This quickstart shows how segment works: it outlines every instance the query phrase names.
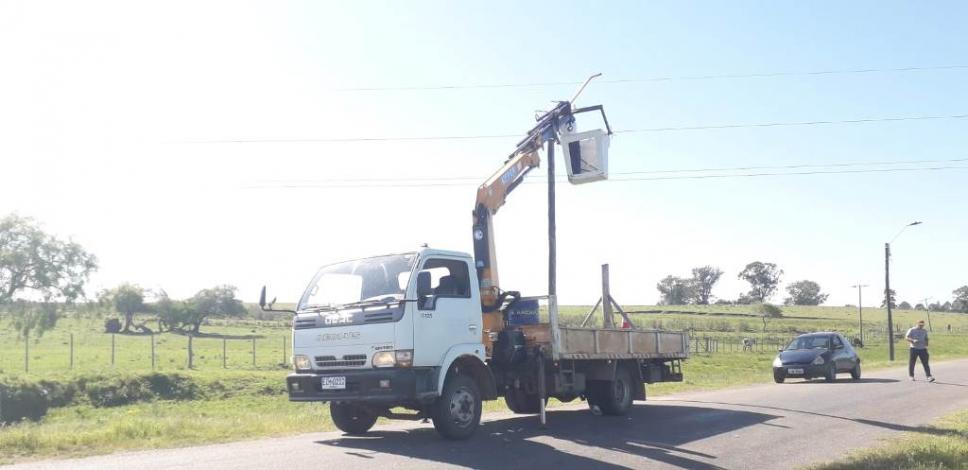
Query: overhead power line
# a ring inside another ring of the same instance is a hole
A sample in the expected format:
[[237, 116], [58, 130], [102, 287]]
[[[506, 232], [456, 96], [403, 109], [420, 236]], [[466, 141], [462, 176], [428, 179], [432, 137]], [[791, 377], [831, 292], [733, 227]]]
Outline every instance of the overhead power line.
[[[936, 115], [864, 118], [857, 119], [772, 122], [727, 124], [627, 129], [614, 130], [618, 134], [651, 133], [687, 131], [722, 130], [748, 128], [762, 128], [875, 123], [954, 119], [963, 119], [968, 118], [968, 114], [954, 114], [952, 115]], [[424, 136], [388, 136], [354, 137], [298, 138], [253, 138], [198, 140], [185, 142], [196, 144], [239, 144], [260, 143], [264, 144], [281, 143], [344, 143], [379, 142], [436, 141], [467, 140], [481, 140], [515, 138], [519, 138], [522, 134], [479, 134], [477, 135]]]
[[[770, 170], [782, 170], [815, 168], [838, 168], [863, 166], [872, 167], [890, 165], [939, 164], [946, 164], [968, 162], [968, 158], [958, 158], [956, 159], [924, 160], [902, 160], [805, 164], [749, 166], [700, 168], [678, 169], [662, 169], [609, 172], [610, 177], [632, 175], [723, 172]], [[403, 180], [416, 183], [423, 182], [457, 182], [464, 181], [479, 184], [482, 180], [481, 176], [428, 176], [424, 177], [373, 177], [351, 178], [334, 178], [303, 180], [268, 181], [264, 184], [280, 184], [367, 183], [399, 182]], [[531, 173], [525, 178], [542, 180], [547, 177], [543, 174]], [[558, 178], [564, 180], [565, 174], [558, 174]]]
[[[816, 170], [793, 172], [774, 172], [686, 175], [612, 178], [604, 181], [609, 182], [688, 180], [788, 176], [877, 173], [887, 173], [921, 171], [968, 170], [968, 166], [949, 165], [923, 167], [825, 170]], [[247, 189], [319, 189], [360, 188], [420, 188], [461, 186], [468, 187], [477, 185], [472, 182], [459, 182], [455, 181], [439, 182], [408, 182], [403, 179], [396, 182], [389, 181], [385, 183], [367, 184], [352, 183], [348, 184], [342, 184], [331, 182], [324, 182], [259, 184], [246, 186]], [[533, 179], [522, 184], [544, 184], [543, 180]]]
[[[888, 68], [864, 68], [777, 72], [726, 74], [687, 75], [673, 76], [660, 76], [639, 78], [602, 80], [596, 81], [596, 84], [625, 84], [676, 81], [686, 81], [763, 78], [838, 75], [927, 71], [957, 70], [968, 69], [968, 65], [938, 65], [934, 66], [919, 66]], [[544, 82], [524, 82], [430, 85], [337, 88], [333, 91], [348, 92], [418, 91], [519, 88], [528, 88], [581, 85], [581, 81], [546, 81]]]

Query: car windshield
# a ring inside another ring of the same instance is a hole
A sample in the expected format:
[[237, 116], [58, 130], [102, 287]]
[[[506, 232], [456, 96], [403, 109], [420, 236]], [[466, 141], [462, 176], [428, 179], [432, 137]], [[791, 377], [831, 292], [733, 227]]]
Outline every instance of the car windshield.
[[369, 258], [344, 262], [323, 267], [318, 271], [302, 296], [298, 306], [298, 310], [335, 308], [350, 304], [366, 302], [384, 302], [402, 300], [413, 267], [417, 257], [416, 253], [407, 253]]
[[789, 350], [797, 350], [820, 349], [829, 349], [830, 340], [830, 336], [803, 336], [795, 339], [784, 349]]

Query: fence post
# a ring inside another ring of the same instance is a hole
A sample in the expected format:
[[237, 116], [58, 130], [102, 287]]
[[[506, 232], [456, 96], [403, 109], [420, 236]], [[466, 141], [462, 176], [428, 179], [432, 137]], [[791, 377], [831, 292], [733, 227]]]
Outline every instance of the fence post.
[[70, 341], [70, 351], [69, 368], [72, 370], [74, 367], [74, 337], [73, 333], [69, 333]]
[[223, 337], [223, 353], [222, 357], [223, 361], [223, 369], [227, 369], [227, 356], [226, 358], [227, 350], [227, 339]]
[[111, 366], [114, 367], [115, 365], [115, 338], [116, 334], [112, 332], [111, 339]]
[[287, 359], [287, 337], [283, 336], [283, 352], [282, 354], [283, 360], [282, 362], [283, 366], [286, 366], [288, 362]]
[[153, 372], [156, 368], [155, 342], [155, 336], [153, 332], [150, 336], [151, 352], [151, 363]]
[[256, 338], [252, 337], [252, 366], [256, 368]]
[[193, 368], [193, 335], [189, 334], [188, 337], [188, 368], [191, 369]]
[[25, 346], [24, 363], [24, 367], [25, 373], [29, 373], [29, 332], [25, 337]]

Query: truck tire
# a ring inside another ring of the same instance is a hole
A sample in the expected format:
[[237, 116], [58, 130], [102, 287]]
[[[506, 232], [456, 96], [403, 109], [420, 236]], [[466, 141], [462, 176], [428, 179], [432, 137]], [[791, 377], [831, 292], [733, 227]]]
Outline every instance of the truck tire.
[[482, 399], [478, 385], [472, 378], [464, 375], [454, 375], [446, 381], [441, 395], [434, 404], [432, 408], [432, 416], [433, 424], [438, 433], [447, 439], [460, 440], [469, 438], [476, 430], [479, 425], [482, 411]]
[[589, 400], [590, 405], [593, 404], [598, 405], [601, 411], [606, 415], [619, 416], [627, 414], [631, 407], [633, 400], [633, 391], [632, 374], [624, 367], [617, 367], [614, 380], [610, 381], [594, 381], [595, 390], [593, 390], [594, 401]]
[[[540, 412], [540, 402], [537, 394], [527, 394], [524, 390], [512, 388], [506, 391], [504, 399], [509, 409], [516, 414], [535, 414]], [[547, 404], [547, 397], [545, 400]]]
[[357, 405], [349, 403], [340, 403], [332, 402], [330, 406], [332, 419], [337, 428], [350, 435], [360, 435], [364, 434], [371, 429], [377, 420], [377, 416], [369, 411]]

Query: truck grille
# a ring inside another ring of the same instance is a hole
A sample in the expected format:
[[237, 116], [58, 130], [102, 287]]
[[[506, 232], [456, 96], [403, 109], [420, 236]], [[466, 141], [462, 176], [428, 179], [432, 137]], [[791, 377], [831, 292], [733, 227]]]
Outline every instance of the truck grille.
[[298, 330], [301, 329], [310, 329], [316, 327], [316, 318], [307, 318], [303, 319], [299, 319], [295, 320], [294, 325], [294, 329]]
[[344, 355], [341, 359], [337, 359], [336, 356], [316, 356], [315, 359], [316, 366], [319, 368], [334, 368], [357, 367], [362, 367], [366, 365], [366, 360], [367, 356], [364, 354], [353, 354], [349, 355]]

